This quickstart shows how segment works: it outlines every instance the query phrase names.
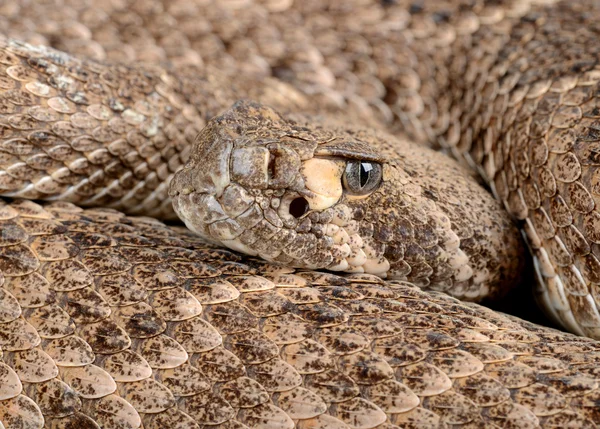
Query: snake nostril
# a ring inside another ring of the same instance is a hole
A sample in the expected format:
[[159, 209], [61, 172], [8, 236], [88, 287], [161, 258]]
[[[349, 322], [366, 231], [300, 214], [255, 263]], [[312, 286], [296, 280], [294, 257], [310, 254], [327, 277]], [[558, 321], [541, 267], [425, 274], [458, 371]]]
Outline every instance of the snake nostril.
[[289, 213], [296, 218], [300, 218], [302, 216], [307, 213], [310, 207], [308, 201], [303, 197], [299, 197], [291, 201], [289, 208]]

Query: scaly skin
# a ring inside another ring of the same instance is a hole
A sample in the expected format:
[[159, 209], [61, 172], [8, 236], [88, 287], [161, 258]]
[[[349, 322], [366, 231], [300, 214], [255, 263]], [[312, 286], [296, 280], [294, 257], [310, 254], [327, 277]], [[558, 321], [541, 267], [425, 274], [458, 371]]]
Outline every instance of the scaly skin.
[[[166, 218], [174, 215], [167, 193], [170, 178], [190, 159], [193, 141], [208, 120], [242, 98], [258, 100], [297, 120], [311, 114], [338, 136], [364, 125], [395, 135], [376, 139], [377, 148], [354, 147], [354, 154], [384, 161], [390, 184], [403, 177], [398, 168], [405, 140], [444, 148], [479, 171], [513, 216], [521, 220], [536, 261], [542, 299], [569, 330], [597, 337], [600, 317], [596, 307], [598, 275], [595, 145], [597, 141], [598, 2], [461, 1], [431, 2], [308, 1], [144, 2], [25, 1], [2, 4], [0, 27], [5, 35], [60, 51], [4, 40], [0, 41], [0, 185], [2, 196], [62, 200]], [[7, 428], [140, 427], [385, 427], [591, 427], [600, 422], [597, 342], [544, 328], [436, 293], [425, 293], [408, 283], [359, 274], [349, 277], [277, 267], [207, 245], [189, 234], [149, 219], [131, 218], [107, 209], [85, 211], [64, 202], [46, 206], [10, 199], [1, 209], [0, 266], [0, 425]], [[453, 280], [454, 294], [473, 299], [482, 291], [494, 294], [501, 280], [479, 289], [474, 268], [471, 284]], [[417, 275], [441, 260], [437, 253], [430, 262], [412, 261], [413, 280], [421, 286], [447, 288]], [[427, 208], [428, 204], [419, 173], [410, 192]], [[456, 232], [467, 255], [481, 244]], [[341, 144], [331, 161], [338, 169], [349, 155]], [[453, 180], [464, 190], [476, 189], [466, 178]], [[481, 259], [480, 269], [500, 258], [491, 254]], [[506, 278], [518, 255], [502, 263]], [[310, 141], [327, 130], [306, 129]], [[374, 134], [361, 132], [350, 140], [369, 140]], [[451, 171], [458, 166], [431, 155]], [[307, 175], [308, 188], [321, 180]]]
[[593, 427], [600, 422], [600, 388], [599, 384], [600, 342], [549, 329], [435, 292], [426, 293], [406, 282], [382, 280], [372, 275], [356, 274], [349, 277], [280, 267], [208, 246], [184, 228], [173, 229], [153, 219], [128, 217], [110, 209], [81, 209], [65, 202], [42, 206], [22, 200], [1, 206], [0, 268], [2, 272], [0, 295], [0, 422], [4, 428], [166, 428], [346, 428], [509, 427], [518, 428]]

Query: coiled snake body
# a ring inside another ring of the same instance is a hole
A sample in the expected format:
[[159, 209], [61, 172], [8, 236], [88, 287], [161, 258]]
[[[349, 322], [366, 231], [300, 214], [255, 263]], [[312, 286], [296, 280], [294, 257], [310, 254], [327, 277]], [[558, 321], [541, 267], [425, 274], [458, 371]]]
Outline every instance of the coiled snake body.
[[[436, 428], [440, 427], [593, 428], [600, 423], [600, 349], [599, 338], [600, 231], [598, 162], [600, 54], [598, 46], [600, 4], [596, 1], [333, 1], [78, 1], [25, 1], [0, 4], [0, 188], [4, 199], [0, 208], [0, 428]], [[523, 245], [510, 217], [515, 218], [535, 259], [536, 292], [549, 314], [577, 336], [541, 326], [467, 302], [500, 296], [516, 283], [523, 261]], [[438, 146], [481, 175], [499, 204], [457, 163], [426, 147]], [[195, 233], [157, 220], [173, 218], [176, 212]]]

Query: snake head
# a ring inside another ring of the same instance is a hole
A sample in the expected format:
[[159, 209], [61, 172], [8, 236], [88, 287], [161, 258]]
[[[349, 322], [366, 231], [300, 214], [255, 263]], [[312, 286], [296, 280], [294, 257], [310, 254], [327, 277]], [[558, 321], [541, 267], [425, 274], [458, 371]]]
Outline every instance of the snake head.
[[363, 245], [359, 232], [360, 224], [344, 202], [365, 197], [379, 190], [383, 181], [383, 157], [361, 141], [341, 141], [332, 133], [322, 129], [313, 130], [301, 123], [285, 119], [271, 108], [255, 103], [242, 101], [213, 121], [201, 132], [193, 149], [190, 161], [174, 178], [171, 189], [175, 210], [188, 227], [210, 241], [267, 260], [297, 267], [365, 271], [383, 275], [389, 267], [374, 267], [382, 262], [378, 256], [371, 262], [360, 249]]
[[[509, 230], [510, 240], [519, 249], [517, 232], [499, 206], [459, 165], [440, 154], [371, 130], [320, 126], [318, 119], [289, 115], [284, 118], [272, 108], [253, 102], [241, 101], [220, 116], [211, 120], [199, 135], [192, 149], [190, 160], [175, 176], [170, 186], [170, 194], [176, 212], [189, 228], [211, 242], [276, 263], [295, 267], [372, 274], [383, 277], [412, 281], [423, 286], [459, 290], [457, 295], [477, 299], [498, 281], [515, 275], [506, 273], [515, 267], [507, 257], [505, 234]], [[485, 239], [490, 245], [477, 242]]]

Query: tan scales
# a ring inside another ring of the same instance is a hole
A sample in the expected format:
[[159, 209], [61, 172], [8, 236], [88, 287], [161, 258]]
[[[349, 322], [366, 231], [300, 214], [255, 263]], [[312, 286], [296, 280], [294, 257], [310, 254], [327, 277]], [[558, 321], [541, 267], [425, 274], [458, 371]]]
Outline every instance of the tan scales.
[[[600, 227], [597, 168], [599, 55], [597, 44], [600, 7], [597, 2], [463, 1], [408, 2], [254, 1], [29, 1], [1, 3], [0, 96], [0, 189], [7, 198], [0, 208], [0, 428], [252, 428], [595, 427], [600, 421], [600, 343], [546, 328], [435, 292], [425, 292], [409, 282], [476, 300], [512, 282], [481, 282], [489, 255], [481, 241], [473, 240], [477, 225], [447, 219], [431, 208], [421, 185], [407, 184], [398, 203], [418, 202], [408, 225], [418, 238], [411, 257], [394, 248], [396, 274], [404, 279], [387, 281], [366, 273], [343, 276], [279, 266], [209, 245], [181, 227], [170, 227], [149, 217], [128, 217], [112, 209], [159, 218], [174, 217], [167, 189], [171, 176], [191, 158], [193, 142], [209, 120], [241, 98], [255, 99], [295, 118], [316, 114], [320, 120], [293, 135], [304, 143], [343, 135], [358, 126], [369, 126], [397, 136], [399, 140], [369, 131], [354, 137], [372, 143], [374, 148], [330, 144], [329, 149], [377, 158], [407, 146], [406, 140], [444, 148], [479, 171], [513, 216], [520, 219], [546, 288], [537, 291], [554, 317], [576, 333], [599, 337]], [[456, 271], [438, 270], [420, 252], [438, 246], [427, 225], [435, 224], [447, 234], [445, 244], [456, 251], [450, 264]], [[343, 244], [359, 245], [350, 213], [342, 209], [326, 215], [350, 228], [321, 230]], [[499, 269], [505, 274], [518, 265], [518, 253], [507, 250]], [[268, 207], [261, 207], [265, 230], [281, 228]], [[246, 240], [265, 254], [270, 250], [258, 231]], [[83, 209], [64, 201], [40, 205], [19, 198], [59, 200], [101, 208]], [[437, 158], [412, 147], [416, 159]], [[452, 282], [433, 283], [432, 271]], [[386, 240], [394, 233], [381, 228], [375, 233]], [[240, 123], [257, 119], [248, 111]], [[463, 171], [447, 160], [450, 171]], [[425, 212], [432, 223], [419, 222]], [[507, 221], [496, 228], [511, 230]]]
[[[574, 419], [583, 427], [597, 421], [599, 345], [592, 340], [544, 328], [436, 293], [427, 294], [405, 282], [386, 282], [371, 276], [340, 277], [329, 274], [309, 275], [254, 260], [244, 260], [232, 252], [208, 248], [188, 233], [145, 218], [131, 218], [106, 209], [82, 210], [68, 204], [13, 203], [2, 208], [15, 216], [2, 222], [20, 225], [37, 218], [37, 228], [30, 227], [19, 243], [0, 248], [4, 273], [8, 255], [31, 250], [41, 238], [57, 243], [53, 258], [32, 257], [38, 271], [22, 265], [3, 277], [2, 321], [1, 414], [4, 427], [58, 427], [141, 427], [199, 427], [204, 424], [232, 427], [367, 427], [387, 421], [389, 425], [421, 427], [425, 424], [528, 427], [549, 426]], [[119, 254], [143, 250], [149, 251], [125, 266], [92, 256], [99, 248]], [[353, 306], [369, 311], [344, 312], [344, 318], [327, 323], [333, 310]], [[22, 292], [27, 285], [44, 292], [42, 302], [33, 302]], [[141, 274], [153, 266], [153, 277], [169, 281], [146, 280]], [[119, 280], [119, 294], [101, 286]], [[53, 270], [60, 263], [77, 268]], [[77, 250], [75, 257], [64, 251], [66, 247]], [[89, 283], [80, 280], [86, 272]]]

